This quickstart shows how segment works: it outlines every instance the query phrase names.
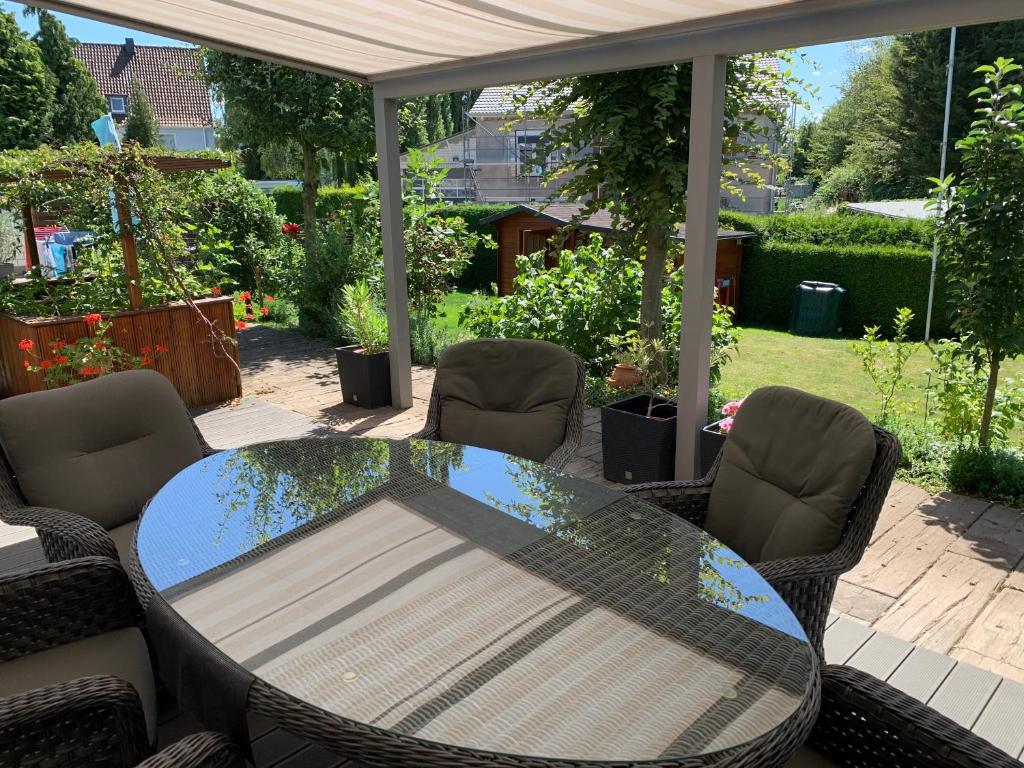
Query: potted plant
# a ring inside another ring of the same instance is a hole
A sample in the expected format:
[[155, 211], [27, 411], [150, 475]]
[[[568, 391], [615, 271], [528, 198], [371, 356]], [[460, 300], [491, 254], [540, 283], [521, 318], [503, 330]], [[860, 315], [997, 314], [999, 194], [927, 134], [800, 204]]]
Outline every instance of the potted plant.
[[742, 405], [743, 400], [727, 402], [721, 409], [722, 418], [704, 427], [700, 435], [700, 473], [702, 477], [710, 471], [711, 467], [724, 445], [729, 432], [732, 427], [734, 417]]
[[665, 382], [664, 362], [665, 355], [660, 341], [642, 339], [635, 330], [624, 336], [612, 339], [620, 346], [619, 361], [635, 368], [639, 376], [638, 393], [603, 407], [601, 412], [602, 426], [602, 442], [604, 477], [609, 480], [626, 484], [672, 479], [674, 472], [676, 433], [676, 403], [658, 394]]
[[344, 287], [342, 295], [341, 314], [342, 325], [355, 344], [336, 348], [338, 367], [344, 402], [367, 408], [375, 408], [391, 404], [390, 369], [388, 351], [388, 331], [386, 315], [379, 307], [366, 282], [361, 281]]

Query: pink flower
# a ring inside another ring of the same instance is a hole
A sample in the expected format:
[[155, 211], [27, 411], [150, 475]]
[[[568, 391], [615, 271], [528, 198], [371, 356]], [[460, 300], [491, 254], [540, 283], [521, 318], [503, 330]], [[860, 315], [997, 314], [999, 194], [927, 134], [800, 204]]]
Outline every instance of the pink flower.
[[727, 416], [734, 416], [743, 404], [743, 399], [738, 401], [732, 401], [725, 404], [721, 410], [722, 415]]
[[734, 419], [730, 416], [720, 421], [718, 425], [720, 433], [728, 433], [732, 428]]

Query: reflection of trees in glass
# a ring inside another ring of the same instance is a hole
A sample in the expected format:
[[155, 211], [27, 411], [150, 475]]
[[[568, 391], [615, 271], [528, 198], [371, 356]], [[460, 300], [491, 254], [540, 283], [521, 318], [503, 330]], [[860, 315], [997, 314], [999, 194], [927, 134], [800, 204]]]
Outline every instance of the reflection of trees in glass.
[[[489, 504], [596, 555], [608, 557], [650, 576], [662, 584], [669, 585], [675, 579], [677, 587], [690, 588], [686, 581], [694, 581], [698, 598], [737, 613], [750, 604], [766, 602], [769, 596], [762, 592], [749, 592], [722, 574], [724, 569], [751, 569], [746, 563], [710, 535], [696, 529], [689, 535], [679, 528], [686, 524], [662, 517], [662, 522], [640, 515], [635, 519], [629, 514], [618, 514], [619, 525], [610, 525], [607, 515], [578, 516], [572, 511], [579, 508], [578, 493], [573, 490], [574, 482], [555, 470], [528, 460], [507, 456], [506, 473], [522, 495], [520, 500], [500, 499], [491, 492], [486, 495]], [[652, 525], [661, 525], [660, 542], [652, 536]], [[751, 582], [761, 583], [756, 576]]]
[[500, 498], [490, 492], [485, 493], [485, 497], [491, 506], [505, 513], [519, 518], [528, 523], [582, 547], [589, 549], [585, 541], [580, 538], [580, 519], [572, 512], [578, 501], [572, 487], [572, 481], [567, 481], [564, 475], [549, 467], [523, 458], [507, 455], [505, 473], [512, 481], [520, 493], [520, 498], [514, 500]]
[[449, 485], [450, 473], [463, 471], [465, 446], [457, 444], [416, 439], [408, 442], [409, 460], [412, 468], [423, 475], [430, 478], [443, 485]]
[[218, 538], [222, 537], [236, 514], [244, 514], [242, 551], [251, 549], [360, 497], [389, 480], [389, 441], [367, 439], [345, 440], [300, 439], [253, 445], [233, 450], [222, 462], [214, 487], [218, 501], [225, 511]]

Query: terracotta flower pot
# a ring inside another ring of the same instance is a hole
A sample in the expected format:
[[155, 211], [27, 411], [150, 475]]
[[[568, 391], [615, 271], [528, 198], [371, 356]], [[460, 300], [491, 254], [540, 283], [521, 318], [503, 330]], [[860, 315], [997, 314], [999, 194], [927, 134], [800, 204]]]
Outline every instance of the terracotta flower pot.
[[612, 375], [606, 379], [607, 382], [611, 388], [619, 390], [636, 388], [641, 382], [641, 378], [639, 370], [633, 365], [626, 363], [616, 363], [613, 369]]

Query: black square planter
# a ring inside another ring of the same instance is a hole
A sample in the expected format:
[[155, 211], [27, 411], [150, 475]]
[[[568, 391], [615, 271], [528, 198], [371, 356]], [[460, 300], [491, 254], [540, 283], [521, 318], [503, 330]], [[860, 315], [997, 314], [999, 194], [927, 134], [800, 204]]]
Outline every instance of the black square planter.
[[699, 442], [700, 450], [700, 477], [706, 476], [726, 441], [727, 434], [719, 431], [718, 427], [720, 420], [704, 427], [701, 431]]
[[676, 405], [656, 396], [651, 418], [647, 416], [649, 395], [636, 395], [605, 406], [601, 409], [603, 463], [604, 477], [609, 480], [626, 484], [670, 480], [674, 478], [675, 470], [676, 426]]
[[367, 408], [376, 408], [391, 405], [391, 390], [389, 356], [387, 352], [365, 354], [359, 345], [336, 348], [338, 368], [344, 402]]

